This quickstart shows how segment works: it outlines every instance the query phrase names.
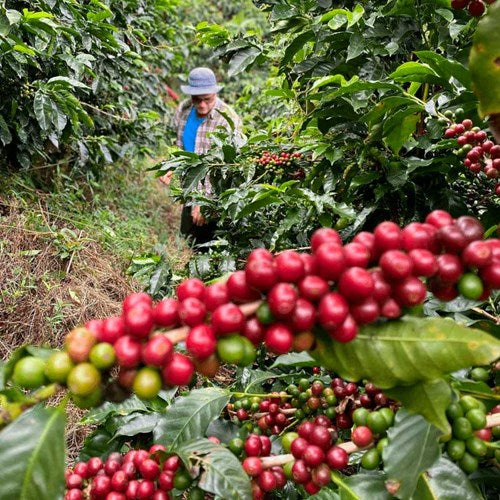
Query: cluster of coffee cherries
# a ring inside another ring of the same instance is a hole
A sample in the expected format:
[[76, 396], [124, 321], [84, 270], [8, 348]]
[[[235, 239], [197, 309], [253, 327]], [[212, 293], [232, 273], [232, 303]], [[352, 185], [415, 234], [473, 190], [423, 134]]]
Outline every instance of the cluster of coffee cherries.
[[482, 240], [484, 229], [475, 217], [463, 216], [456, 220], [447, 212], [437, 209], [427, 216], [425, 223], [411, 223], [402, 229], [397, 224], [388, 221], [380, 223], [373, 232], [360, 232], [348, 245], [343, 245], [337, 232], [333, 229], [323, 228], [316, 231], [311, 238], [312, 253], [307, 255], [288, 250], [275, 257], [263, 248], [250, 252], [245, 269], [247, 285], [266, 294], [266, 305], [270, 314], [257, 311], [258, 322], [268, 325], [264, 335], [264, 341], [269, 351], [282, 354], [292, 349], [295, 343], [307, 346], [308, 334], [316, 325], [321, 327], [335, 340], [347, 343], [356, 337], [359, 325], [375, 322], [379, 317], [393, 319], [401, 316], [404, 309], [422, 304], [428, 289], [421, 278], [427, 279], [430, 290], [442, 300], [450, 300], [468, 287], [463, 286], [457, 290], [457, 285], [464, 273], [470, 279], [477, 269], [484, 290], [470, 298], [486, 298], [492, 289], [500, 288], [500, 239]]
[[[93, 457], [85, 462], [79, 462], [66, 471], [66, 487], [65, 500], [168, 500], [173, 489], [184, 491], [190, 487], [193, 480], [177, 455], [171, 455], [165, 458], [165, 448], [161, 445], [153, 445], [149, 450], [143, 449], [133, 449], [124, 454], [113, 452], [104, 460], [98, 457]], [[194, 491], [190, 498], [204, 498], [204, 494], [195, 486]], [[195, 497], [199, 490], [202, 496]]]
[[491, 4], [495, 2], [495, 0], [452, 0], [451, 5], [453, 9], [460, 10], [467, 9], [470, 15], [474, 17], [479, 17], [483, 15], [486, 9], [486, 4]]
[[[360, 232], [350, 243], [343, 245], [338, 232], [330, 228], [317, 229], [311, 236], [311, 253], [288, 250], [275, 255], [263, 248], [254, 249], [248, 256], [244, 270], [234, 272], [226, 280], [207, 286], [197, 278], [186, 279], [177, 286], [176, 296], [154, 303], [147, 293], [134, 293], [124, 299], [121, 315], [87, 322], [84, 327], [75, 328], [66, 337], [64, 350], [53, 354], [47, 361], [28, 355], [16, 364], [13, 378], [21, 387], [36, 388], [48, 381], [66, 385], [77, 405], [86, 408], [97, 405], [117, 366], [118, 374], [112, 383], [145, 399], [152, 399], [164, 386], [189, 385], [195, 371], [207, 377], [215, 377], [221, 362], [244, 366], [252, 364], [256, 357], [256, 347], [263, 343], [267, 351], [276, 354], [309, 350], [315, 345], [315, 329], [321, 329], [338, 342], [349, 342], [355, 338], [360, 326], [382, 319], [397, 319], [406, 310], [423, 303], [428, 289], [441, 300], [451, 300], [460, 293], [467, 298], [485, 300], [492, 290], [500, 288], [500, 239], [492, 238], [483, 241], [483, 227], [475, 217], [463, 216], [455, 219], [445, 211], [437, 210], [428, 214], [424, 223], [413, 222], [403, 228], [390, 221], [380, 222], [372, 232]], [[185, 340], [186, 354], [174, 351], [174, 345]]]
[[[500, 439], [500, 425], [496, 425], [491, 428], [487, 427], [486, 408], [482, 401], [469, 395], [463, 395], [458, 401], [451, 404], [446, 410], [447, 416], [452, 428], [452, 436], [445, 446], [448, 456], [454, 461], [467, 473], [471, 473], [477, 470], [480, 461], [494, 458], [500, 463], [500, 452], [498, 448], [488, 446], [490, 441]], [[500, 405], [496, 405], [489, 414], [493, 415], [500, 413]]]
[[285, 391], [262, 398], [260, 397], [242, 398], [237, 400], [233, 403], [228, 404], [227, 409], [230, 416], [234, 417], [233, 420], [240, 425], [245, 427], [251, 432], [254, 430], [266, 434], [280, 434], [284, 428], [291, 424], [291, 419], [296, 411], [289, 402], [285, 401], [290, 397]]
[[287, 174], [287, 176], [298, 179], [303, 178], [305, 175], [304, 169], [300, 166], [299, 162], [304, 159], [304, 154], [299, 152], [288, 152], [284, 151], [277, 153], [272, 153], [268, 151], [264, 151], [260, 157], [255, 159], [256, 165], [264, 167], [264, 171], [280, 175]]
[[262, 463], [261, 458], [270, 456], [272, 444], [269, 437], [255, 434], [251, 434], [245, 439], [243, 450], [245, 457], [242, 463], [243, 468], [247, 474], [253, 478], [252, 485], [252, 493], [254, 498], [263, 498], [265, 494], [274, 490], [283, 488], [287, 481], [283, 468], [279, 465], [273, 466], [268, 469], [264, 469]]
[[[464, 164], [472, 173], [477, 174], [483, 172], [489, 179], [497, 179], [500, 175], [500, 145], [496, 144], [488, 138], [486, 131], [482, 130], [478, 127], [473, 127], [473, 122], [469, 119], [465, 119], [460, 123], [453, 124], [446, 129], [444, 134], [447, 139], [456, 138], [459, 148], [457, 153], [461, 155], [465, 155]], [[500, 183], [496, 183], [495, 193], [500, 196]]]

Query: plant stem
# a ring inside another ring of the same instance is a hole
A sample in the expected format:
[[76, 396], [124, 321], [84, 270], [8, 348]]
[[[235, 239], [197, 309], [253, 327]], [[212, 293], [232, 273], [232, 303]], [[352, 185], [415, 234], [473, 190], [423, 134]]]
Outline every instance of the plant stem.
[[489, 428], [494, 427], [500, 425], [500, 413], [494, 413], [496, 414], [487, 415], [486, 420], [486, 428]]

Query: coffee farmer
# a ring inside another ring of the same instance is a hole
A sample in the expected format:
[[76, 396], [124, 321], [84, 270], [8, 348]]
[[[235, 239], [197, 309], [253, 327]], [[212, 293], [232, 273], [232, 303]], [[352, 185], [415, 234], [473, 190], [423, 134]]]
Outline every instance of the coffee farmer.
[[[179, 104], [174, 117], [174, 123], [177, 133], [176, 145], [184, 150], [200, 154], [206, 153], [209, 149], [211, 144], [210, 133], [221, 127], [241, 138], [241, 121], [233, 109], [217, 96], [222, 87], [217, 82], [214, 72], [210, 68], [198, 67], [189, 72], [188, 85], [181, 85], [182, 92], [190, 97]], [[181, 233], [185, 235], [191, 235], [197, 243], [202, 243], [212, 240], [216, 222], [206, 220], [201, 213], [200, 206], [184, 206], [181, 218]], [[212, 188], [207, 176], [199, 187], [207, 196], [212, 196]], [[170, 184], [171, 172], [160, 178], [166, 184]], [[224, 115], [228, 116], [233, 121], [232, 126]]]

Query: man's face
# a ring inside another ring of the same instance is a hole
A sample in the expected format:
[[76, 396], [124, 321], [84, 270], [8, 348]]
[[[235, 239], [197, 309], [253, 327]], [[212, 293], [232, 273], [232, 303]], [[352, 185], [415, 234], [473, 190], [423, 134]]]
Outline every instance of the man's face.
[[212, 94], [192, 96], [192, 103], [196, 110], [198, 116], [201, 117], [206, 116], [212, 109], [215, 104], [216, 98], [216, 93]]

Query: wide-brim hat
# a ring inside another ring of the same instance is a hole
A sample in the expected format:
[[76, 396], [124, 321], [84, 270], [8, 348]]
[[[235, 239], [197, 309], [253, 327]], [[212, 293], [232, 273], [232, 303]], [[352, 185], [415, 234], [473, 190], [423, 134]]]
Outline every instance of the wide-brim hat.
[[217, 84], [214, 72], [208, 68], [200, 67], [194, 69], [189, 73], [188, 80], [188, 85], [181, 85], [182, 92], [189, 95], [201, 95], [218, 93], [223, 87]]

